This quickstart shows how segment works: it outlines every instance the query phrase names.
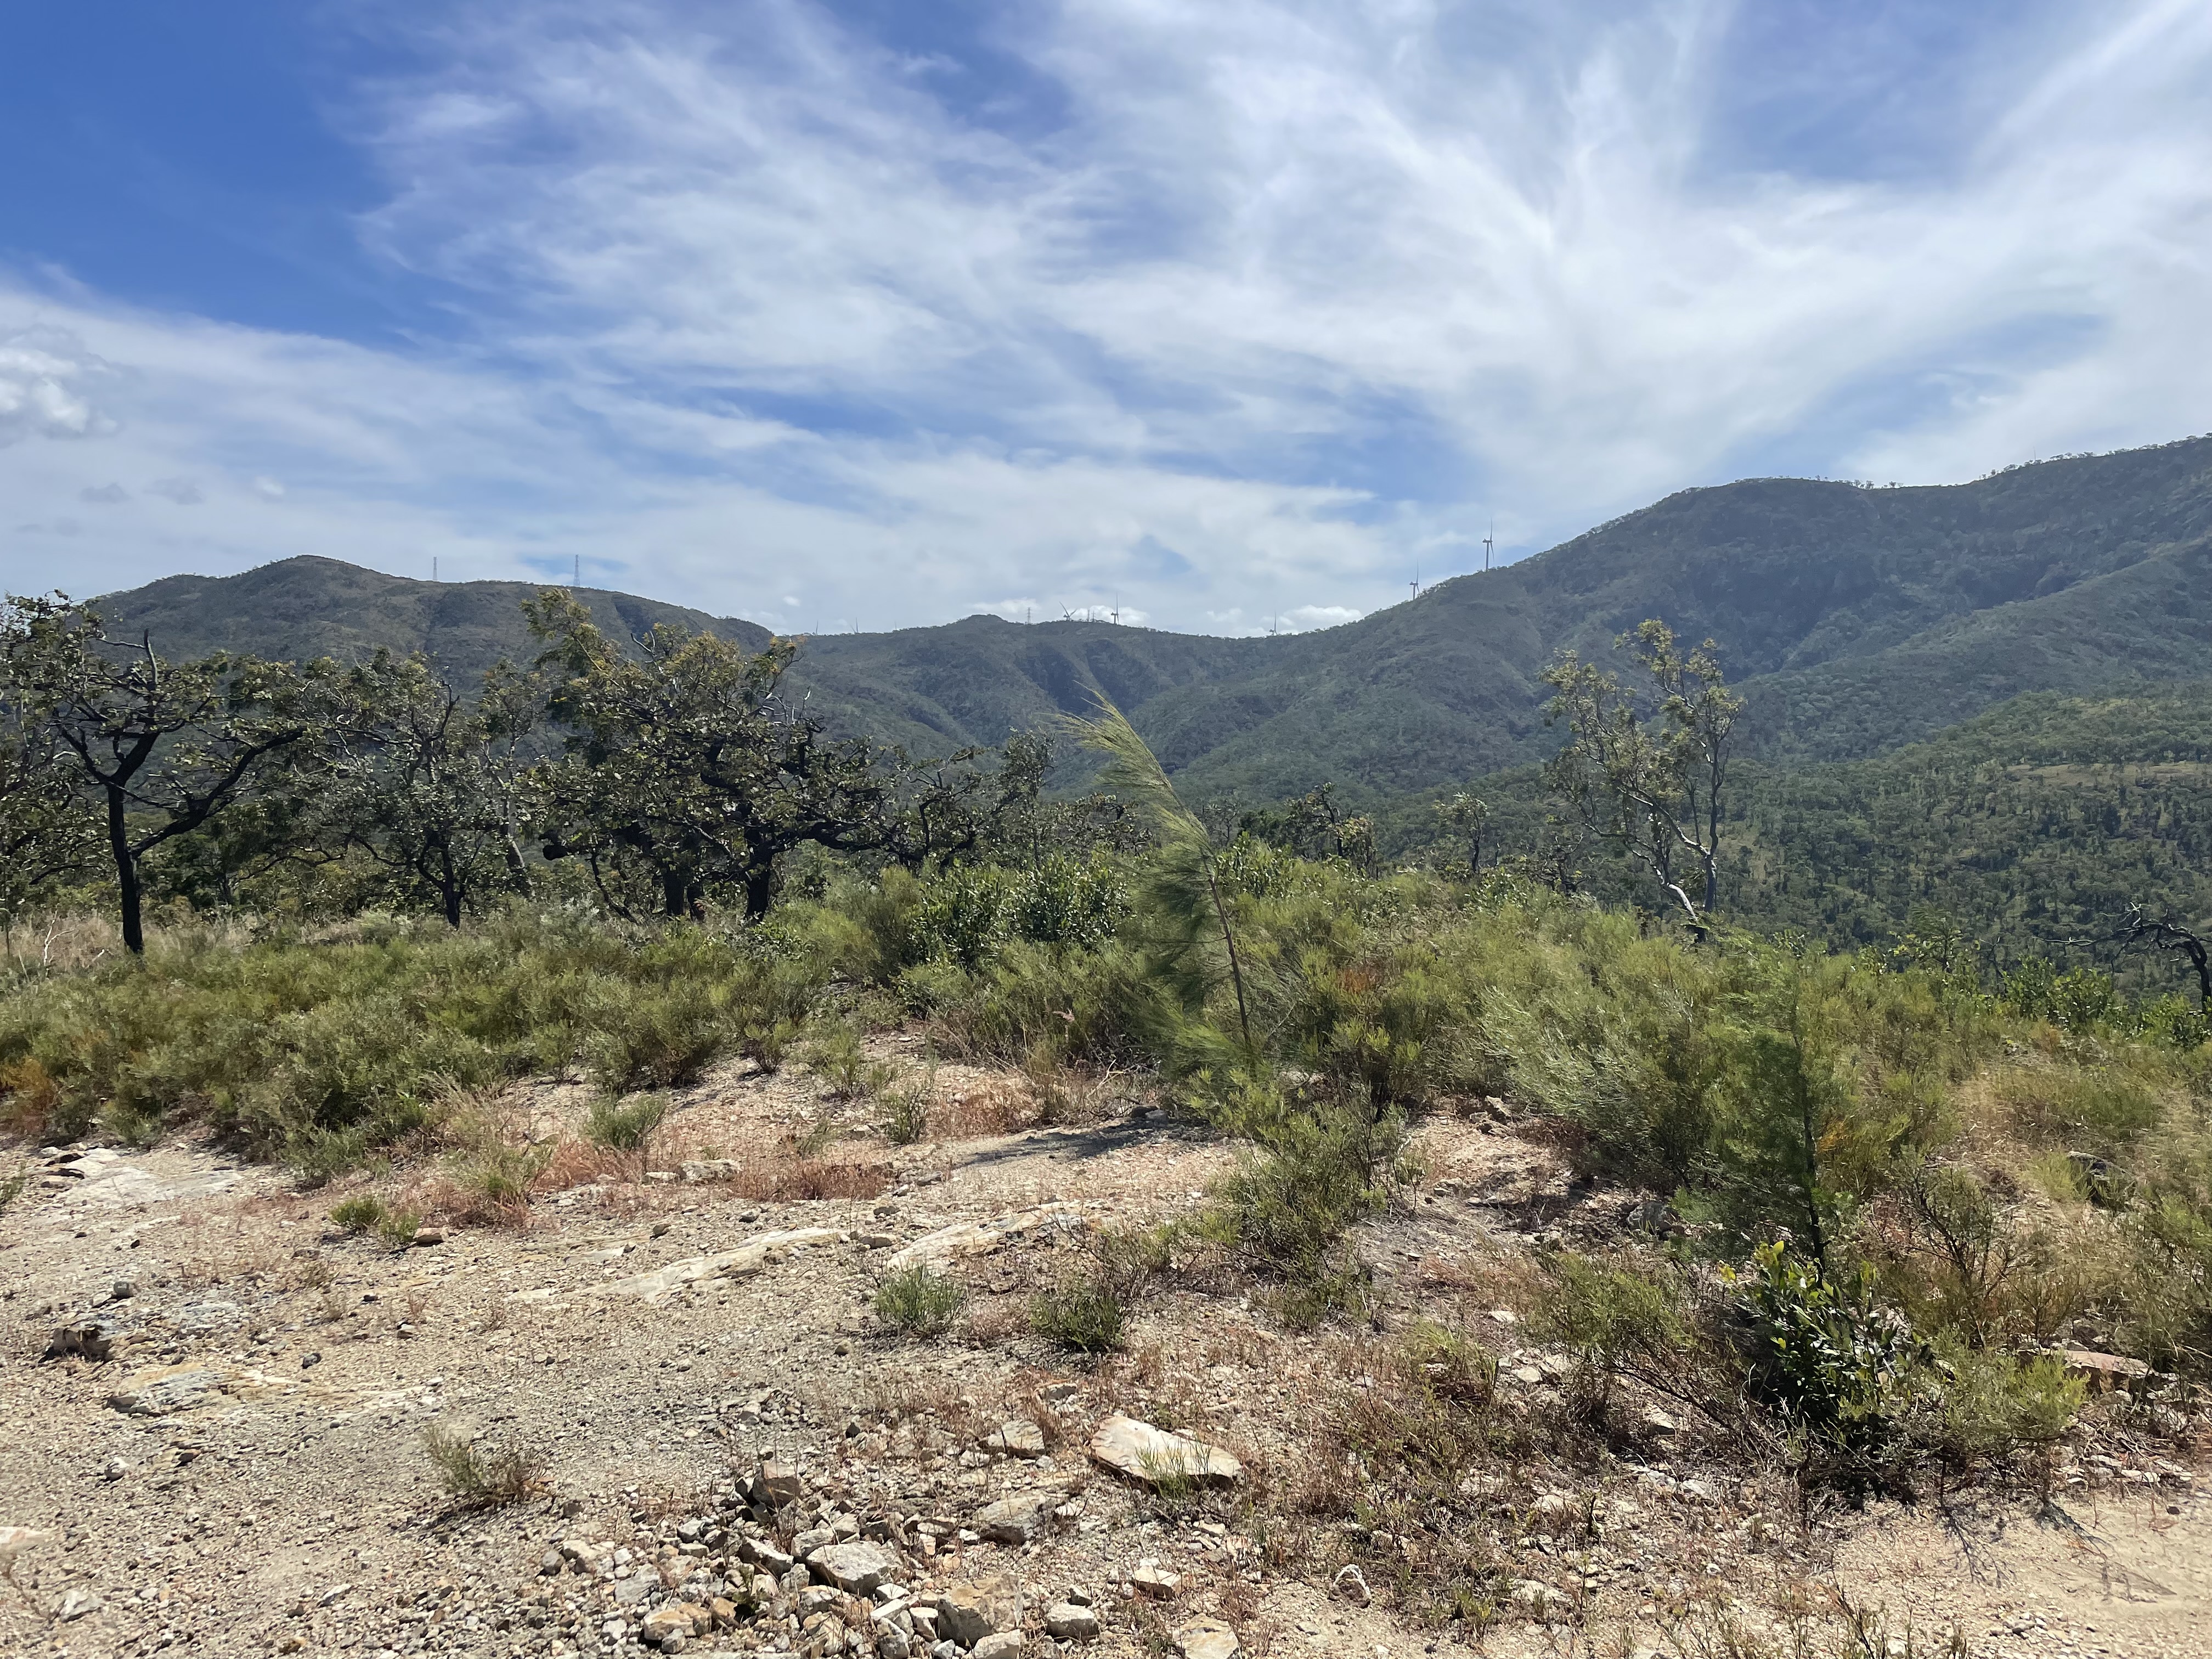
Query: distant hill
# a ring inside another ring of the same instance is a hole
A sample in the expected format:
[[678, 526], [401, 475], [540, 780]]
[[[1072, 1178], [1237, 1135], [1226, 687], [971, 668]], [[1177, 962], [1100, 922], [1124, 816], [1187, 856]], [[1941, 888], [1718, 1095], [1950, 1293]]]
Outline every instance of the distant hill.
[[[982, 616], [939, 627], [809, 640], [793, 679], [831, 726], [937, 753], [1113, 697], [1194, 793], [1271, 800], [1332, 779], [1352, 800], [1383, 800], [1528, 763], [1547, 750], [1539, 673], [1561, 645], [1595, 653], [1647, 616], [1719, 641], [1753, 701], [1753, 743], [1768, 761], [1797, 764], [1879, 756], [2028, 691], [2085, 693], [2212, 672], [2212, 438], [2039, 464], [1958, 486], [1873, 489], [1826, 481], [1769, 479], [1684, 491], [1503, 570], [1449, 580], [1416, 599], [1335, 629], [1275, 639], [1223, 640], [1085, 622], [1019, 625]], [[305, 556], [230, 578], [174, 577], [100, 601], [112, 620], [179, 655], [221, 646], [283, 656], [358, 655], [379, 645], [427, 650], [461, 677], [530, 650], [517, 607], [527, 584], [416, 582]], [[589, 589], [579, 594], [609, 630], [629, 634], [668, 620], [757, 646], [767, 635], [756, 624]]]

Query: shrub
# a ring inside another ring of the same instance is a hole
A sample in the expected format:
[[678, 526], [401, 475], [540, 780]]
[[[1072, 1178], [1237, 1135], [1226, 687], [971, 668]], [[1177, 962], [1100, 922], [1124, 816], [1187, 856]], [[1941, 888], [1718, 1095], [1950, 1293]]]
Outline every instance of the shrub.
[[1105, 1275], [1097, 1273], [1066, 1275], [1053, 1290], [1033, 1297], [1030, 1308], [1030, 1328], [1040, 1336], [1066, 1350], [1101, 1355], [1121, 1348], [1124, 1334], [1125, 1310], [1122, 1297]]
[[931, 1102], [934, 1090], [933, 1067], [925, 1077], [884, 1088], [878, 1098], [882, 1110], [881, 1127], [887, 1139], [895, 1146], [909, 1146], [925, 1139], [929, 1131]]
[[1346, 1230], [1381, 1206], [1384, 1171], [1401, 1138], [1395, 1118], [1376, 1121], [1338, 1101], [1296, 1097], [1273, 1083], [1239, 1085], [1215, 1111], [1224, 1127], [1243, 1126], [1261, 1147], [1215, 1188], [1212, 1202], [1199, 1224], [1201, 1235], [1240, 1254], [1252, 1269], [1277, 1279], [1282, 1287], [1280, 1313], [1292, 1325], [1309, 1325], [1359, 1300], [1364, 1273], [1342, 1242]]
[[422, 1217], [420, 1212], [410, 1206], [386, 1209], [374, 1224], [379, 1238], [393, 1250], [402, 1250], [410, 1246], [422, 1227]]
[[1753, 1395], [1778, 1411], [1802, 1435], [1810, 1472], [1856, 1492], [1889, 1486], [1896, 1480], [1896, 1430], [1920, 1353], [1911, 1329], [1897, 1314], [1875, 1304], [1870, 1269], [1846, 1276], [1829, 1273], [1778, 1241], [1754, 1250], [1747, 1273], [1734, 1277], [1745, 1322], [1745, 1357]]
[[1601, 1420], [1612, 1404], [1613, 1379], [1626, 1376], [1674, 1398], [1704, 1405], [1702, 1340], [1685, 1310], [1683, 1291], [1665, 1265], [1645, 1261], [1606, 1261], [1568, 1251], [1545, 1259], [1544, 1279], [1531, 1324], [1532, 1334], [1568, 1351], [1577, 1361], [1574, 1393], [1583, 1411]]
[[835, 1023], [803, 1049], [801, 1056], [807, 1066], [824, 1080], [831, 1094], [841, 1098], [855, 1098], [865, 1092], [868, 1068], [860, 1033], [848, 1025]]
[[665, 1097], [657, 1093], [645, 1093], [624, 1100], [605, 1096], [593, 1101], [588, 1109], [585, 1127], [586, 1138], [593, 1144], [614, 1151], [642, 1152], [665, 1118], [668, 1104]]
[[356, 1236], [377, 1228], [387, 1216], [387, 1207], [381, 1199], [373, 1194], [362, 1194], [342, 1200], [331, 1208], [329, 1218], [332, 1224], [347, 1232]]
[[531, 1189], [550, 1163], [554, 1149], [550, 1143], [540, 1146], [516, 1148], [495, 1146], [464, 1162], [455, 1172], [455, 1182], [466, 1200], [465, 1213], [471, 1218], [515, 1224], [526, 1223]]
[[948, 1329], [966, 1299], [961, 1285], [919, 1263], [888, 1276], [878, 1286], [873, 1304], [878, 1316], [888, 1326], [908, 1336], [931, 1336]]
[[542, 1483], [546, 1464], [542, 1454], [512, 1447], [480, 1449], [468, 1437], [435, 1424], [423, 1431], [422, 1443], [450, 1498], [465, 1508], [505, 1506], [526, 1500]]
[[635, 985], [611, 980], [600, 987], [585, 1011], [590, 1024], [582, 1046], [587, 1072], [599, 1086], [611, 1092], [683, 1085], [692, 1081], [728, 1048], [735, 1034], [728, 1012], [729, 998], [712, 981]]
[[2081, 1406], [2087, 1382], [2067, 1376], [2063, 1361], [2053, 1355], [2022, 1359], [1996, 1350], [1973, 1348], [1954, 1337], [1937, 1340], [1932, 1359], [1941, 1378], [1934, 1406], [1916, 1425], [1917, 1436], [1930, 1454], [1954, 1470], [1967, 1472], [2010, 1464], [2023, 1456], [2042, 1455], [2063, 1436]]

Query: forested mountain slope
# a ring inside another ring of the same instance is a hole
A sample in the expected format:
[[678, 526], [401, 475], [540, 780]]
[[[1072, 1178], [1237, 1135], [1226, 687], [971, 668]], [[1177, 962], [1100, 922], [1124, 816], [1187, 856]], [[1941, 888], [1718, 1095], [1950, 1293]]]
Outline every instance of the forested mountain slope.
[[[1540, 670], [1561, 646], [1601, 653], [1617, 633], [1655, 615], [1693, 637], [1714, 636], [1752, 697], [1751, 744], [1772, 761], [1862, 758], [1908, 743], [2025, 691], [2085, 692], [2212, 672], [2212, 438], [2039, 464], [1958, 486], [1874, 489], [1828, 481], [1771, 479], [1684, 491], [1508, 568], [1443, 582], [1419, 598], [1333, 630], [1285, 638], [1228, 641], [1085, 622], [1022, 626], [981, 616], [940, 627], [809, 640], [791, 683], [831, 725], [931, 752], [987, 742], [1107, 695], [1122, 706], [1188, 789], [1261, 801], [1333, 781], [1354, 801], [1429, 789], [1536, 759], [1547, 750]], [[112, 622], [179, 655], [218, 646], [278, 655], [359, 655], [378, 645], [427, 649], [463, 678], [531, 649], [517, 607], [526, 584], [410, 582], [318, 558], [297, 558], [229, 579], [175, 577], [101, 602]], [[761, 629], [625, 595], [584, 592], [603, 627], [631, 634], [665, 619], [757, 644]]]

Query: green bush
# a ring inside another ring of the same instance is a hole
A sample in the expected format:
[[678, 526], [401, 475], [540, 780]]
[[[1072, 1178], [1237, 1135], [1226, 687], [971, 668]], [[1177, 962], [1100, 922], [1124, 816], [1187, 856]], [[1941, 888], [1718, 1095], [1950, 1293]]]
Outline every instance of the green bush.
[[588, 1109], [585, 1127], [585, 1138], [593, 1144], [613, 1151], [643, 1152], [665, 1118], [669, 1104], [665, 1096], [648, 1092], [624, 1099], [607, 1096], [593, 1100]]
[[874, 1301], [875, 1313], [887, 1326], [908, 1336], [937, 1335], [950, 1328], [964, 1302], [964, 1291], [959, 1285], [919, 1263], [888, 1276], [878, 1286]]
[[1686, 1294], [1668, 1265], [1647, 1260], [1603, 1261], [1570, 1251], [1545, 1257], [1543, 1284], [1530, 1325], [1532, 1335], [1567, 1351], [1577, 1363], [1572, 1391], [1581, 1409], [1601, 1419], [1612, 1404], [1613, 1379], [1628, 1376], [1672, 1397], [1700, 1402], [1704, 1393], [1702, 1339], [1686, 1307]]
[[1826, 1273], [1818, 1264], [1776, 1243], [1754, 1249], [1747, 1273], [1736, 1277], [1746, 1364], [1753, 1395], [1779, 1413], [1802, 1435], [1808, 1467], [1819, 1479], [1857, 1492], [1890, 1486], [1897, 1479], [1899, 1419], [1910, 1401], [1920, 1346], [1904, 1319], [1876, 1302], [1870, 1269], [1847, 1275]]
[[374, 1225], [380, 1239], [393, 1250], [402, 1250], [411, 1245], [422, 1227], [423, 1218], [420, 1212], [412, 1208], [387, 1208], [378, 1218]]
[[1241, 1255], [1249, 1267], [1280, 1285], [1280, 1312], [1289, 1323], [1304, 1326], [1358, 1304], [1365, 1276], [1344, 1240], [1346, 1230], [1382, 1206], [1389, 1164], [1401, 1140], [1401, 1126], [1394, 1117], [1377, 1121], [1338, 1100], [1307, 1098], [1270, 1081], [1220, 1092], [1215, 1103], [1217, 1121], [1245, 1132], [1259, 1146], [1217, 1186], [1198, 1225], [1202, 1236]]
[[1105, 1276], [1094, 1272], [1065, 1276], [1052, 1290], [1033, 1297], [1030, 1308], [1030, 1326], [1038, 1335], [1066, 1350], [1091, 1354], [1103, 1354], [1118, 1350], [1123, 1344], [1126, 1311], [1121, 1293]]
[[381, 1199], [372, 1194], [362, 1194], [341, 1201], [330, 1211], [330, 1221], [349, 1234], [359, 1235], [377, 1228], [387, 1216], [387, 1207]]

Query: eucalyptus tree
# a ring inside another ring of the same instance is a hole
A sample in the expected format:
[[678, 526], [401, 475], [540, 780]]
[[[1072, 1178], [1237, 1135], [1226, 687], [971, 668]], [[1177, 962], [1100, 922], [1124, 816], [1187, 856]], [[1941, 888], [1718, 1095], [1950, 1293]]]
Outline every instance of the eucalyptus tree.
[[1581, 828], [1619, 844], [1650, 874], [1700, 937], [1716, 902], [1726, 793], [1742, 698], [1726, 686], [1717, 644], [1709, 639], [1685, 655], [1670, 628], [1655, 618], [1616, 641], [1633, 654], [1645, 684], [1632, 690], [1616, 674], [1564, 649], [1542, 675], [1555, 694], [1547, 710], [1547, 722], [1566, 726], [1569, 740], [1546, 769], [1546, 780]]

